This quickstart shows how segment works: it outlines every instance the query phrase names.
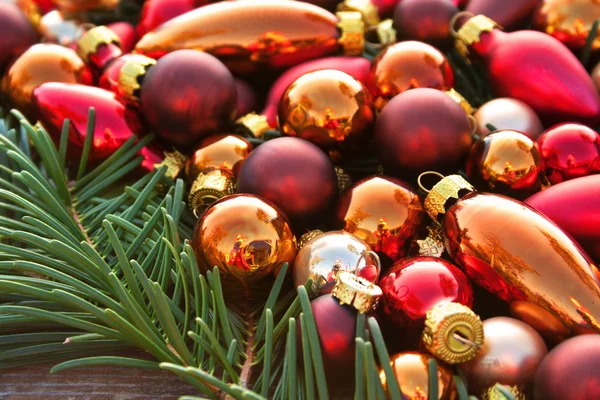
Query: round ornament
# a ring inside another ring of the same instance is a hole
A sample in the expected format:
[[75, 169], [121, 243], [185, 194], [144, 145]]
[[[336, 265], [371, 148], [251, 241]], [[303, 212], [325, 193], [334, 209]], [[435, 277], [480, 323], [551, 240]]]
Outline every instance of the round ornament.
[[134, 26], [127, 22], [118, 21], [107, 25], [108, 28], [116, 34], [119, 39], [120, 45], [121, 50], [125, 53], [131, 52], [135, 45], [138, 39]]
[[4, 3], [0, 3], [0, 71], [1, 73], [11, 60], [21, 54], [31, 46], [37, 42], [37, 36], [34, 28], [23, 13], [14, 4]]
[[485, 136], [489, 134], [491, 130], [485, 125], [490, 124], [498, 130], [512, 130], [521, 132], [534, 141], [543, 131], [543, 125], [539, 118], [533, 109], [522, 101], [510, 98], [497, 98], [487, 102], [477, 109], [474, 115], [477, 125], [476, 134], [480, 136]]
[[164, 23], [178, 16], [186, 13], [196, 8], [200, 7], [209, 3], [209, 0], [146, 0], [142, 9], [139, 22], [136, 28], [137, 34], [141, 37], [150, 32]]
[[450, 22], [454, 15], [459, 11], [456, 5], [450, 0], [403, 0], [396, 8], [394, 12], [394, 25], [397, 30], [397, 35], [399, 39], [410, 40], [416, 40], [428, 43], [433, 45], [446, 47], [451, 43], [450, 28]]
[[253, 88], [245, 81], [235, 77], [235, 81], [237, 96], [237, 106], [235, 114], [236, 118], [244, 116], [252, 112], [257, 111], [258, 101], [257, 96]]
[[505, 29], [511, 31], [516, 29], [524, 25], [529, 22], [529, 18], [541, 0], [469, 0], [465, 10], [475, 15], [482, 14], [494, 21]]

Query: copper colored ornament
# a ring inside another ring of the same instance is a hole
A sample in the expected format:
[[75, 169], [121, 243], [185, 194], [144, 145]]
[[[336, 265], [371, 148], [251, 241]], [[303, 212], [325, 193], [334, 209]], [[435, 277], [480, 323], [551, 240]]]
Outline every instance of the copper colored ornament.
[[598, 372], [600, 368], [600, 335], [585, 335], [567, 340], [555, 348], [548, 354], [539, 367], [535, 379], [535, 388], [533, 400], [588, 400], [600, 398], [600, 376]]
[[371, 97], [366, 88], [351, 76], [343, 72], [332, 69], [326, 69], [308, 73], [302, 76], [292, 83], [283, 95], [279, 104], [278, 120], [280, 129], [284, 135], [298, 137], [309, 141], [315, 144], [325, 151], [334, 162], [339, 162], [344, 158], [356, 153], [364, 144], [374, 120]]
[[33, 107], [35, 114], [57, 143], [59, 141], [63, 124], [65, 118], [69, 118], [71, 123], [69, 133], [69, 158], [78, 161], [83, 149], [86, 133], [89, 107], [95, 107], [96, 117], [94, 136], [88, 159], [93, 162], [101, 161], [109, 157], [133, 135], [141, 133], [142, 128], [138, 113], [127, 108], [116, 100], [114, 93], [102, 89], [81, 85], [49, 82], [42, 85], [35, 89], [33, 93]]
[[115, 8], [118, 4], [119, 0], [54, 0], [54, 2], [60, 10], [73, 13], [76, 12], [92, 10], [111, 10]]
[[576, 123], [565, 123], [551, 128], [544, 132], [538, 139], [538, 145], [545, 164], [547, 174], [552, 185], [563, 181], [596, 173], [600, 173], [600, 135], [592, 129], [584, 125]]
[[274, 279], [282, 264], [286, 262], [291, 264], [296, 254], [296, 242], [285, 215], [271, 203], [252, 195], [244, 194], [225, 197], [208, 208], [195, 227], [192, 245], [195, 250], [201, 272], [205, 273], [215, 266], [219, 269], [226, 300], [242, 307], [252, 301], [264, 299], [269, 292]]
[[372, 63], [371, 72], [371, 79], [377, 90], [375, 104], [379, 112], [391, 98], [407, 90], [417, 88], [431, 88], [441, 90], [448, 90], [454, 86], [454, 77], [450, 64], [444, 55], [436, 48], [425, 43], [414, 41], [407, 41], [394, 44], [382, 51]]
[[545, 216], [520, 202], [500, 195], [476, 192], [464, 179], [457, 175], [452, 175], [441, 180], [432, 190], [425, 201], [425, 206], [432, 218], [443, 223], [448, 252], [457, 264], [461, 265], [472, 281], [510, 303], [512, 313], [533, 327], [545, 337], [561, 340], [569, 336], [591, 331], [600, 331], [600, 305], [598, 301], [600, 290], [595, 274], [597, 269], [589, 258], [571, 238]]
[[327, 155], [316, 146], [306, 140], [290, 137], [284, 137], [270, 140], [257, 147], [243, 164], [237, 179], [237, 192], [255, 194], [273, 202], [284, 211], [292, 223], [296, 232], [301, 232], [305, 229], [311, 229], [326, 222], [337, 199], [338, 192], [336, 175], [333, 165]]
[[316, 294], [322, 286], [327, 285], [331, 286], [335, 279], [335, 273], [338, 269], [353, 271], [357, 268], [360, 270], [377, 262], [373, 256], [367, 253], [371, 249], [367, 243], [355, 236], [343, 231], [330, 231], [316, 236], [305, 243], [299, 250], [294, 263], [293, 277], [295, 286], [304, 285], [310, 278], [313, 283], [312, 294]]
[[453, 16], [459, 11], [455, 4], [449, 0], [403, 0], [396, 8], [394, 14], [394, 26], [396, 27], [399, 39], [417, 40], [439, 46], [448, 46], [451, 39], [450, 32], [450, 22]]
[[578, 178], [555, 185], [527, 199], [526, 203], [541, 212], [576, 239], [584, 249], [596, 262], [600, 263], [600, 219], [600, 181], [600, 175], [592, 175], [586, 177]]
[[541, 0], [469, 0], [465, 10], [475, 15], [483, 14], [494, 21], [507, 30], [514, 30], [520, 27], [526, 23], [540, 1]]
[[55, 82], [92, 84], [92, 75], [86, 66], [73, 50], [54, 44], [36, 44], [21, 55], [9, 69], [2, 82], [3, 90], [7, 95], [13, 106], [26, 114], [30, 113], [33, 91], [37, 87], [46, 82]]
[[139, 36], [141, 37], [166, 22], [178, 16], [186, 13], [194, 9], [205, 5], [210, 2], [207, 0], [146, 0], [141, 12], [140, 19], [136, 29]]
[[466, 171], [472, 183], [480, 190], [503, 194], [519, 199], [523, 199], [539, 191], [547, 185], [544, 162], [535, 142], [520, 132], [509, 130], [502, 130], [490, 134], [478, 140], [472, 147], [466, 166]]
[[106, 26], [110, 29], [118, 36], [120, 43], [120, 47], [123, 53], [129, 53], [134, 47], [138, 39], [134, 26], [127, 22], [121, 22], [123, 21], [109, 24]]
[[67, 18], [58, 10], [53, 10], [46, 14], [42, 17], [38, 26], [38, 30], [47, 42], [57, 43], [63, 46], [73, 46], [74, 44], [85, 32], [86, 25], [80, 20]]
[[212, 133], [223, 132], [232, 121], [235, 112], [237, 95], [234, 79], [231, 74], [221, 62], [209, 54], [193, 50], [181, 50], [169, 54], [150, 67], [144, 77], [140, 92], [140, 109], [146, 120], [160, 139], [173, 145], [186, 147], [195, 144], [202, 138]]
[[[368, 78], [370, 67], [370, 61], [362, 57], [347, 57], [340, 56], [336, 57], [329, 57], [308, 61], [293, 67], [288, 70], [277, 79], [271, 87], [267, 96], [265, 107], [261, 114], [267, 117], [269, 124], [273, 127], [277, 127], [277, 113], [280, 101], [284, 93], [287, 89], [294, 81], [307, 73], [322, 69], [335, 69], [346, 73], [365, 85], [369, 84]], [[372, 88], [368, 86], [372, 94]]]
[[[390, 359], [393, 372], [399, 384], [404, 398], [411, 400], [419, 400], [430, 399], [429, 394], [429, 362], [433, 357], [428, 355], [416, 352], [405, 352], [393, 355]], [[454, 384], [452, 371], [446, 366], [438, 362], [437, 367], [438, 395], [437, 400], [453, 400], [456, 396], [456, 389]], [[384, 371], [381, 368], [379, 376], [387, 393], [387, 379]]]
[[514, 130], [522, 133], [534, 141], [543, 131], [543, 126], [539, 118], [533, 109], [522, 101], [510, 98], [498, 98], [487, 102], [477, 109], [474, 115], [477, 123], [476, 135], [485, 136], [489, 134], [490, 130], [486, 125], [491, 124], [498, 130]]
[[375, 251], [382, 257], [384, 267], [406, 255], [407, 246], [414, 235], [418, 232], [425, 220], [425, 212], [420, 199], [405, 183], [397, 179], [381, 176], [375, 176], [363, 179], [344, 191], [340, 198], [335, 215], [335, 222], [336, 226], [361, 238]]
[[11, 4], [0, 3], [0, 73], [8, 64], [12, 58], [16, 57], [25, 51], [37, 41], [37, 36], [35, 30], [31, 24], [19, 9], [15, 6]]
[[463, 108], [449, 96], [438, 90], [421, 88], [408, 91], [399, 95], [390, 101], [379, 116], [376, 122], [374, 138], [380, 160], [386, 169], [396, 174], [409, 175], [434, 169], [452, 171], [458, 169], [468, 155], [471, 144], [471, 124]]
[[300, 2], [281, 2], [277, 0], [243, 0], [234, 2], [220, 2], [187, 12], [143, 36], [136, 46], [136, 51], [154, 58], [159, 58], [169, 52], [180, 49], [193, 49], [205, 51], [222, 60], [233, 73], [244, 74], [262, 71], [266, 68], [281, 69], [337, 51], [339, 34], [336, 27], [337, 19], [333, 14], [313, 5]]
[[470, 394], [480, 395], [497, 383], [508, 386], [515, 386], [525, 393], [531, 393], [536, 372], [540, 364], [549, 351], [540, 335], [530, 326], [518, 320], [505, 317], [497, 317], [483, 321], [485, 341], [482, 348], [474, 359], [460, 365], [459, 367], [467, 379]]
[[[584, 47], [593, 25], [596, 20], [600, 19], [600, 3], [594, 0], [542, 0], [535, 12], [533, 18], [533, 24], [534, 28], [542, 31], [556, 38], [575, 51], [579, 51]], [[600, 49], [600, 38], [596, 35], [591, 47], [592, 51]]]

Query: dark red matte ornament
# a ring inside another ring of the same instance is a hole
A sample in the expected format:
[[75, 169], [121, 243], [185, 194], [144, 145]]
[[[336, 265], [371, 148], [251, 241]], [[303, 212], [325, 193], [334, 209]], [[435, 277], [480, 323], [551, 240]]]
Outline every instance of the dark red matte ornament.
[[153, 30], [164, 23], [180, 15], [209, 3], [209, 0], [148, 0], [144, 3], [139, 22], [136, 29], [139, 36], [140, 37]]
[[510, 31], [520, 27], [528, 22], [528, 18], [532, 15], [540, 0], [469, 0], [465, 10], [476, 15], [482, 14], [493, 20], [505, 29]]
[[13, 4], [2, 2], [0, 5], [0, 74], [11, 60], [19, 55], [37, 42], [37, 35], [34, 28], [24, 14]]

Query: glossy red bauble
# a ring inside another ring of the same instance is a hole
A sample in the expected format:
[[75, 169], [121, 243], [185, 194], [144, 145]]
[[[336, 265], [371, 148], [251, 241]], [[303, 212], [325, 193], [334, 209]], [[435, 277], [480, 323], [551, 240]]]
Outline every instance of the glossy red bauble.
[[137, 34], [141, 37], [166, 22], [180, 15], [209, 3], [209, 0], [146, 0], [140, 16], [140, 21], [137, 26]]
[[120, 42], [120, 47], [123, 53], [129, 53], [134, 47], [138, 39], [134, 26], [126, 22], [117, 22], [106, 25], [107, 27], [113, 31], [119, 38]]
[[34, 28], [23, 13], [17, 7], [12, 4], [6, 3], [0, 3], [0, 73], [7, 65], [11, 59], [19, 55], [37, 42], [37, 35]]
[[96, 117], [94, 137], [88, 159], [93, 162], [104, 160], [110, 156], [133, 135], [141, 132], [141, 124], [136, 112], [132, 111], [116, 100], [114, 93], [101, 89], [82, 85], [59, 83], [45, 83], [34, 90], [34, 110], [40, 121], [55, 141], [59, 140], [64, 119], [68, 118], [71, 122], [69, 134], [69, 158], [78, 159], [81, 155], [85, 139], [89, 107], [95, 107]]
[[576, 123], [565, 123], [546, 130], [537, 140], [538, 146], [545, 163], [548, 178], [553, 185], [563, 181], [592, 174], [600, 173], [600, 135], [592, 129], [584, 125]]
[[418, 40], [438, 46], [446, 46], [450, 44], [450, 22], [454, 15], [459, 11], [455, 4], [450, 0], [403, 0], [396, 8], [394, 14], [394, 25], [397, 31], [397, 35], [399, 39]]
[[179, 146], [190, 146], [211, 133], [225, 132], [235, 113], [237, 104], [237, 92], [233, 76], [221, 62], [209, 54], [193, 50], [182, 50], [173, 52], [162, 58], [148, 70], [143, 80], [140, 98], [140, 110], [152, 129], [162, 141]]
[[98, 80], [98, 85], [99, 87], [110, 91], [116, 94], [119, 94], [119, 76], [122, 68], [127, 61], [136, 59], [136, 54], [126, 54], [118, 58], [108, 65], [101, 75]]
[[482, 14], [493, 20], [505, 29], [509, 30], [513, 30], [524, 24], [540, 2], [540, 0], [470, 0], [464, 10], [477, 15]]
[[526, 203], [541, 212], [576, 239], [579, 243], [597, 263], [600, 263], [600, 218], [600, 175], [593, 175], [585, 177], [578, 178], [555, 185], [527, 199]]
[[337, 178], [332, 163], [325, 153], [312, 143], [302, 139], [290, 137], [284, 137], [268, 141], [256, 148], [245, 161], [239, 173], [237, 183], [237, 193], [248, 193], [257, 195], [269, 200], [279, 207], [289, 218], [296, 233], [302, 234], [304, 228], [309, 228], [323, 224], [330, 215], [331, 210], [337, 199]]
[[392, 99], [384, 108], [376, 122], [374, 138], [380, 160], [387, 169], [398, 175], [410, 175], [430, 170], [452, 171], [459, 169], [469, 152], [471, 141], [471, 127], [467, 115], [460, 105], [442, 91], [422, 88], [407, 91]]

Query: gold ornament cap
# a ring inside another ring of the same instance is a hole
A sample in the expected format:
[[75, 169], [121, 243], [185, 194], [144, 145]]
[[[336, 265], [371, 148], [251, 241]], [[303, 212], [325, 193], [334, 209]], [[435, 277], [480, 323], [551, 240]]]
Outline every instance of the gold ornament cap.
[[[413, 242], [411, 248], [411, 253], [421, 256], [436, 257], [441, 258], [445, 250], [444, 239], [444, 235], [440, 226], [436, 225], [431, 225], [426, 227], [424, 231], [421, 231], [420, 236], [416, 237]], [[424, 233], [425, 237], [422, 237]]]
[[105, 26], [97, 26], [90, 29], [81, 36], [77, 42], [77, 54], [86, 62], [88, 62], [88, 57], [96, 52], [97, 48], [101, 45], [116, 44], [114, 45], [120, 46], [120, 39], [112, 30]]
[[454, 101], [460, 105], [467, 114], [468, 115], [472, 115], [474, 111], [472, 106], [471, 105], [460, 93], [453, 89], [444, 92], [454, 100]]
[[338, 299], [342, 305], [348, 304], [355, 308], [359, 313], [365, 313], [374, 310], [378, 305], [383, 293], [381, 288], [374, 283], [358, 276], [360, 262], [369, 254], [376, 260], [377, 274], [378, 276], [382, 267], [377, 253], [370, 251], [364, 251], [357, 261], [356, 268], [354, 272], [343, 269], [343, 265], [339, 260], [334, 263], [334, 270], [337, 271], [335, 277], [335, 283], [331, 295]]
[[437, 358], [449, 364], [455, 364], [465, 362], [475, 357], [484, 343], [484, 336], [483, 325], [480, 318], [469, 308], [459, 303], [449, 302], [438, 305], [426, 313], [425, 327], [422, 334], [422, 341], [427, 349]]
[[396, 42], [397, 36], [397, 31], [393, 27], [393, 19], [387, 19], [377, 24], [375, 29], [381, 46], [385, 46]]
[[363, 20], [367, 27], [377, 25], [380, 21], [379, 15], [376, 6], [372, 4], [371, 0], [345, 0], [337, 5], [337, 12], [359, 12], [361, 15]]
[[[437, 172], [425, 172], [420, 175], [418, 179], [420, 189], [429, 192], [424, 202], [425, 209], [429, 216], [437, 223], [439, 223], [438, 217], [446, 212], [445, 205], [447, 201], [452, 198], [458, 200], [461, 196], [460, 191], [466, 191], [470, 192], [475, 191], [474, 187], [462, 177], [459, 175], [450, 175], [445, 177]], [[442, 178], [430, 191], [424, 188], [421, 182], [422, 177], [431, 174], [436, 175]]]
[[341, 192], [348, 188], [352, 183], [350, 175], [344, 171], [341, 167], [334, 167], [337, 178], [339, 191]]
[[199, 211], [204, 208], [210, 205], [221, 198], [235, 193], [235, 180], [233, 176], [226, 172], [221, 170], [214, 170], [206, 173], [200, 173], [191, 186], [189, 197], [188, 196], [189, 205], [197, 217], [199, 217]]
[[263, 115], [259, 115], [253, 112], [251, 112], [236, 120], [236, 127], [239, 133], [248, 135], [255, 138], [261, 138], [264, 136], [264, 132], [272, 128], [267, 121], [267, 117]]
[[484, 391], [485, 392], [481, 395], [482, 400], [509, 400], [509, 398], [501, 391], [500, 387], [509, 392], [515, 400], [527, 400], [527, 397], [523, 388], [516, 385], [513, 386], [501, 385], [497, 383], [493, 386]]
[[363, 53], [365, 42], [364, 36], [365, 26], [360, 12], [350, 11], [343, 11], [335, 13], [339, 20], [337, 25], [341, 32], [340, 38], [338, 39], [338, 43], [342, 46], [344, 54], [347, 56], [359, 56]]
[[145, 74], [148, 68], [157, 63], [156, 60], [142, 55], [136, 54], [125, 63], [121, 69], [119, 76], [119, 92], [129, 100], [135, 103], [139, 101], [140, 80]]
[[494, 28], [502, 28], [492, 20], [484, 15], [478, 15], [474, 16], [470, 13], [466, 12], [464, 13], [459, 13], [454, 16], [451, 22], [451, 27], [461, 17], [471, 16], [471, 18], [466, 22], [456, 31], [452, 30], [456, 38], [455, 46], [461, 55], [465, 57], [469, 55], [468, 47], [475, 43], [479, 42], [481, 34], [484, 32], [491, 32]]
[[298, 251], [303, 247], [311, 240], [318, 236], [319, 236], [325, 232], [322, 231], [317, 229], [304, 233], [300, 238], [297, 247], [298, 247]]
[[164, 157], [163, 161], [154, 165], [154, 168], [157, 169], [163, 166], [167, 166], [167, 169], [165, 173], [166, 177], [174, 181], [179, 175], [184, 168], [187, 161], [187, 157], [177, 151], [172, 152], [164, 152]]

